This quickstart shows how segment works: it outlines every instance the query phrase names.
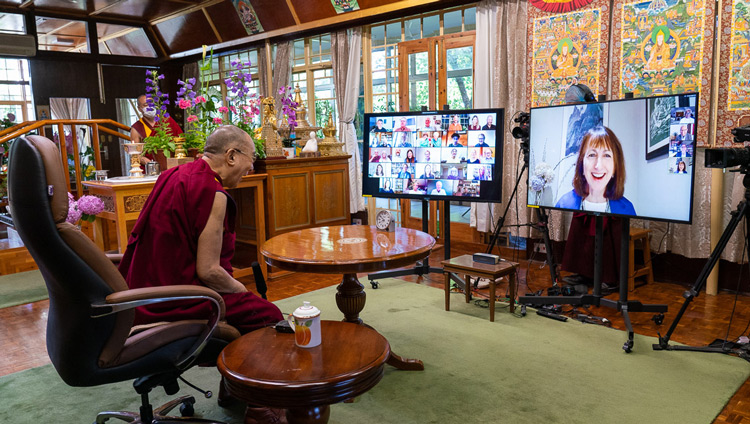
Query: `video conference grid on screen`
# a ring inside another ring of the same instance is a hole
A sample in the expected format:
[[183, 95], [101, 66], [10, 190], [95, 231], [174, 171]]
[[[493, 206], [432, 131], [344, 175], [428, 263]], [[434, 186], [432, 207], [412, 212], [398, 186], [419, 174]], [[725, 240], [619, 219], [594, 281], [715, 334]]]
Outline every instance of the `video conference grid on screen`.
[[698, 97], [697, 92], [676, 95], [539, 108], [532, 108], [530, 127], [530, 161], [528, 181], [528, 205], [592, 212], [688, 223], [691, 222]]
[[465, 113], [408, 115], [383, 115], [369, 116], [369, 133], [366, 137], [369, 153], [367, 159], [366, 175], [377, 180], [377, 194], [399, 194], [453, 196], [480, 198], [482, 181], [499, 180], [500, 176], [495, 176], [495, 159], [502, 151], [502, 145], [497, 145], [497, 123], [503, 114], [496, 111], [469, 111]]

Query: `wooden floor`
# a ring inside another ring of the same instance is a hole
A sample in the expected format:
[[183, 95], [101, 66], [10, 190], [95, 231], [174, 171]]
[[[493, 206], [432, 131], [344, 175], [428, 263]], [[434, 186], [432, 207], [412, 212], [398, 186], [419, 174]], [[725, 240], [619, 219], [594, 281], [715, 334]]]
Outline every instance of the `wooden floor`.
[[[694, 346], [703, 346], [717, 339], [735, 339], [743, 334], [748, 335], [746, 326], [750, 320], [750, 297], [742, 295], [738, 296], [728, 293], [721, 293], [717, 296], [708, 296], [704, 293], [695, 298], [673, 335], [671, 340]], [[45, 346], [45, 330], [49, 301], [42, 301], [0, 310], [0, 344], [4, 353], [0, 356], [0, 376], [49, 363]], [[684, 301], [682, 294], [687, 287], [675, 284], [655, 283], [638, 287], [630, 296], [630, 300], [639, 300], [645, 303], [663, 303], [670, 307], [663, 324], [659, 326], [653, 321], [651, 313], [635, 313], [630, 316], [636, 333], [655, 337], [658, 332], [665, 333]], [[269, 282], [269, 300], [277, 300], [337, 284], [340, 277], [333, 275], [294, 274]], [[750, 378], [739, 390], [714, 422], [719, 423], [750, 423]], [[521, 261], [519, 292], [523, 294], [550, 286], [549, 270], [541, 263], [536, 261]], [[592, 307], [582, 313], [609, 318], [615, 328], [626, 329], [621, 315], [612, 309]], [[441, 274], [431, 274], [424, 277], [413, 276], [403, 277], [407, 281], [442, 288], [443, 278]], [[476, 251], [476, 246], [454, 244], [452, 250], [453, 256]], [[431, 265], [438, 266], [444, 254], [442, 250], [435, 250], [430, 259]], [[496, 295], [500, 298], [505, 297], [508, 285], [499, 285]], [[475, 299], [488, 298], [487, 289], [474, 292]], [[253, 291], [254, 287], [251, 277], [242, 281]], [[651, 349], [650, 345], [636, 345], [633, 350]], [[734, 308], [734, 315], [731, 328], [727, 337], [727, 328]], [[362, 281], [367, 291], [372, 289], [363, 275]], [[678, 354], [715, 355], [706, 353], [682, 352]], [[464, 297], [457, 295], [455, 301], [459, 301]], [[366, 308], [361, 315], [366, 320]], [[607, 297], [616, 299], [616, 294]], [[435, 296], [443, 296], [436, 291]], [[623, 332], [623, 342], [627, 338]]]

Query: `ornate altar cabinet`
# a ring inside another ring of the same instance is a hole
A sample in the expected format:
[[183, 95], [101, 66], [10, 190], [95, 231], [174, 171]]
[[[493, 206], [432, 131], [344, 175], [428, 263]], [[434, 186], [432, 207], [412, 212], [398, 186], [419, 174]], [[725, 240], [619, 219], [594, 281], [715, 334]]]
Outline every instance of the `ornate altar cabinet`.
[[266, 233], [269, 238], [281, 233], [313, 227], [350, 224], [349, 201], [349, 154], [345, 156], [258, 160], [255, 164], [256, 172], [267, 174], [265, 182], [266, 202]]

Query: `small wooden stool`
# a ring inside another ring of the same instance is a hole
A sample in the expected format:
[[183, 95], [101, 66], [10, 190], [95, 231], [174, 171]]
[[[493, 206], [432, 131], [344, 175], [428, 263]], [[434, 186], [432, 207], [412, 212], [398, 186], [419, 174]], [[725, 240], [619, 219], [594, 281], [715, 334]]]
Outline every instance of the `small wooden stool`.
[[472, 255], [468, 254], [440, 262], [444, 269], [445, 289], [445, 310], [450, 311], [450, 273], [455, 273], [464, 275], [466, 283], [465, 295], [466, 303], [469, 303], [471, 295], [471, 284], [468, 276], [487, 278], [491, 281], [489, 286], [490, 294], [489, 305], [490, 311], [490, 321], [494, 322], [495, 308], [495, 299], [496, 279], [500, 278], [507, 275], [509, 279], [510, 304], [509, 308], [511, 313], [515, 311], [516, 270], [518, 263], [503, 261], [496, 265], [477, 262], [473, 261]]
[[[635, 287], [635, 277], [646, 276], [647, 283], [653, 283], [653, 272], [650, 260], [651, 262], [649, 235], [652, 230], [639, 228], [630, 228], [629, 253], [628, 286], [628, 291], [633, 291]], [[636, 242], [640, 242], [643, 252], [644, 264], [637, 271], [635, 268], [635, 260], [634, 255]]]

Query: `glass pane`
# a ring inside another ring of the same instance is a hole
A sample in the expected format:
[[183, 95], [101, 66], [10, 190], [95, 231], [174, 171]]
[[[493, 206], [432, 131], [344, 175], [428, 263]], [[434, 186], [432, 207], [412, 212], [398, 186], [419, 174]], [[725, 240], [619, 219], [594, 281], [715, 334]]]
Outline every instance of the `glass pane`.
[[384, 84], [376, 84], [378, 85], [373, 85], [373, 90], [372, 88], [373, 94], [382, 94], [386, 93], [386, 85]]
[[422, 106], [428, 106], [429, 102], [429, 80], [425, 80], [421, 81], [414, 81], [409, 84], [409, 111], [420, 111]]
[[0, 15], [0, 33], [21, 34], [26, 34], [25, 21], [24, 16], [20, 14], [15, 14], [5, 13]]
[[38, 44], [38, 50], [90, 53], [88, 44], [87, 29], [87, 23], [82, 21], [73, 21], [66, 19], [61, 19], [42, 17], [37, 17], [36, 20]]
[[446, 54], [447, 66], [448, 72], [458, 70], [473, 69], [473, 46], [468, 46], [466, 47], [456, 48], [447, 50]]
[[419, 52], [417, 53], [413, 53], [409, 55], [409, 71], [410, 77], [417, 75], [425, 75], [428, 73], [429, 63], [428, 52]]
[[401, 22], [397, 22], [393, 23], [387, 24], [386, 29], [386, 44], [394, 44], [402, 41], [401, 32]]
[[449, 77], [447, 81], [447, 86], [448, 102], [451, 109], [468, 109], [472, 107], [473, 95], [473, 78], [470, 76], [465, 76], [463, 77]]
[[431, 15], [433, 16], [428, 16], [423, 19], [423, 26], [422, 30], [423, 34], [423, 38], [433, 37], [440, 35], [440, 24], [438, 15]]
[[381, 25], [379, 26], [375, 26], [371, 27], [371, 43], [373, 47], [377, 46], [381, 46], [385, 44], [385, 26]]
[[383, 198], [375, 198], [376, 204], [376, 208], [381, 209], [388, 209], [389, 207], [389, 199]]
[[404, 27], [405, 37], [405, 41], [409, 41], [419, 39], [421, 38], [421, 23], [419, 18], [415, 19], [412, 19], [405, 22]]
[[451, 201], [450, 204], [451, 205], [450, 212], [450, 223], [461, 223], [470, 224], [470, 216], [469, 212], [470, 208], [470, 203], [466, 202], [456, 201]]
[[412, 200], [414, 199], [408, 201], [410, 201], [410, 217], [414, 218], [421, 219], [422, 215], [422, 201], [418, 200]]
[[97, 32], [100, 54], [110, 54], [153, 58], [157, 56], [156, 52], [143, 29], [134, 27], [120, 25], [97, 23]]
[[464, 10], [464, 31], [476, 30], [476, 8], [472, 7]]
[[462, 31], [462, 10], [457, 10], [450, 12], [444, 14], [444, 27], [443, 34], [457, 33]]
[[310, 38], [310, 43], [311, 55], [319, 55], [320, 53], [320, 39], [317, 37], [314, 37]]
[[332, 35], [329, 34], [321, 36], [321, 42], [320, 47], [322, 55], [323, 54], [330, 54], [331, 52], [331, 36]]
[[323, 127], [327, 124], [328, 119], [330, 114], [332, 116], [335, 125], [337, 121], [337, 115], [335, 107], [335, 100], [316, 100], [315, 105], [316, 126]]
[[305, 57], [304, 46], [304, 40], [297, 40], [293, 42], [294, 50], [294, 66], [301, 66], [305, 64], [304, 55]]

